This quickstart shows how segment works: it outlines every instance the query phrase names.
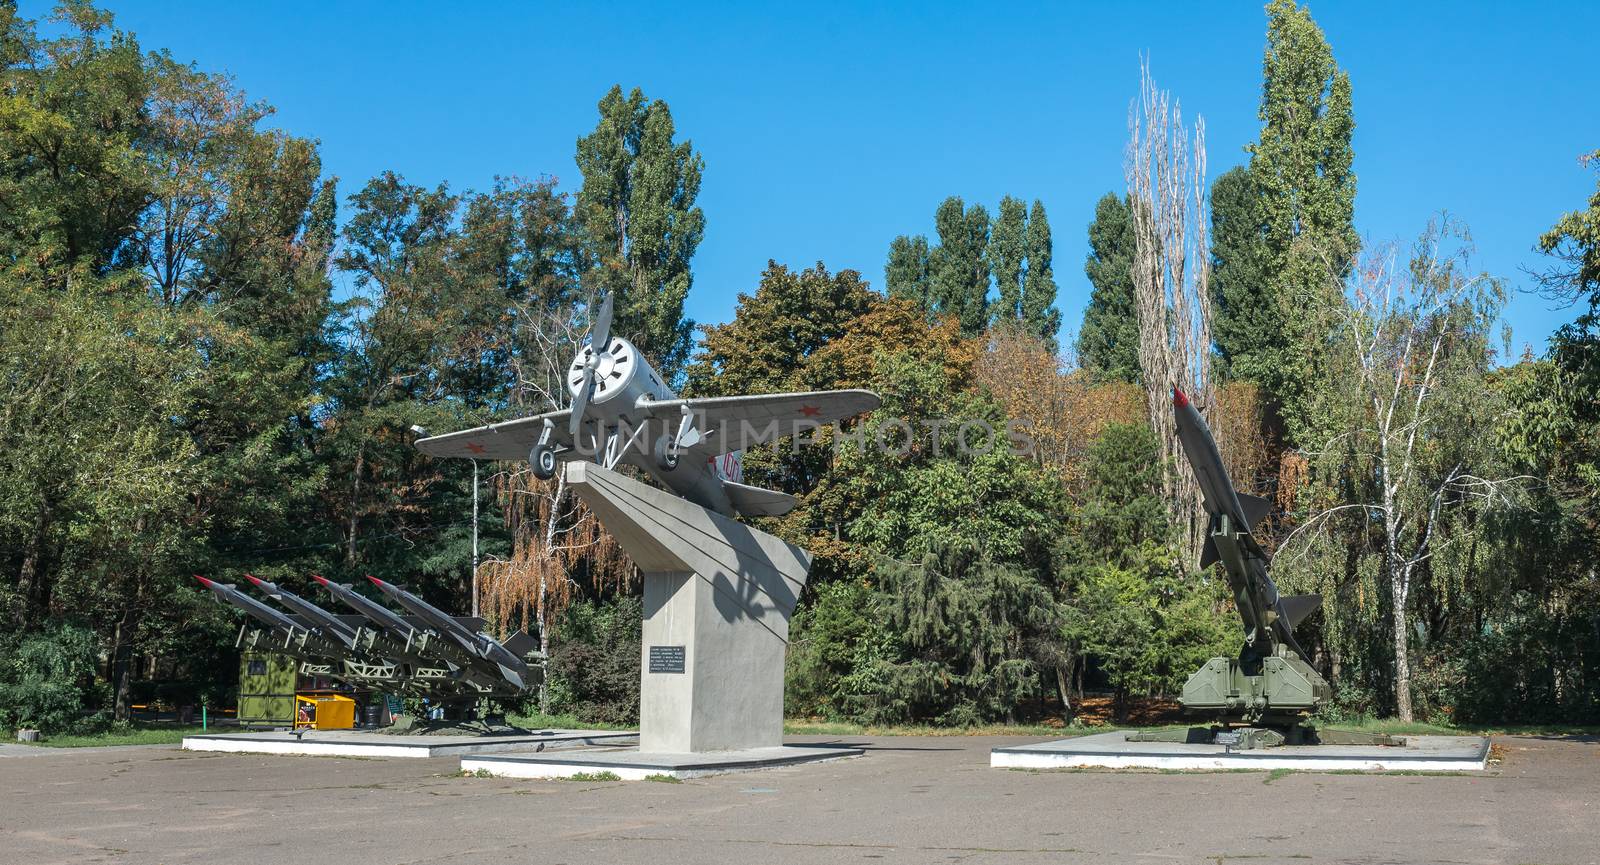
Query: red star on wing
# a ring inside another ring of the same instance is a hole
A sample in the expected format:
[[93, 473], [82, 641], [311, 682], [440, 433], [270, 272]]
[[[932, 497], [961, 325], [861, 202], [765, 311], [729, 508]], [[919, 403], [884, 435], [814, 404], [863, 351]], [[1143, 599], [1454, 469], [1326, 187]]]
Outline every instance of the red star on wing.
[[465, 446], [471, 453], [478, 455], [486, 454], [486, 447], [479, 443], [475, 442], [468, 442]]
[[807, 417], [815, 417], [819, 415], [821, 410], [820, 407], [815, 406], [803, 405], [800, 409], [801, 413]]

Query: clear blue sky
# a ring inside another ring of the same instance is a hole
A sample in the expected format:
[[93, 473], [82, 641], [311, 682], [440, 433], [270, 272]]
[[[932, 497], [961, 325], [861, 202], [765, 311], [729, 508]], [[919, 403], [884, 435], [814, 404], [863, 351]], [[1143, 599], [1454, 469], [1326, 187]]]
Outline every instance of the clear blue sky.
[[[362, 3], [104, 2], [145, 46], [231, 74], [251, 96], [277, 106], [275, 125], [322, 141], [325, 170], [341, 177], [347, 193], [381, 170], [392, 169], [419, 183], [486, 189], [495, 174], [556, 177], [575, 190], [574, 140], [594, 126], [598, 98], [615, 82], [669, 102], [679, 129], [704, 155], [707, 167], [700, 201], [708, 217], [687, 312], [699, 322], [729, 319], [737, 292], [752, 290], [766, 261], [858, 269], [878, 286], [887, 244], [898, 233], [931, 232], [932, 209], [948, 194], [995, 206], [1003, 194], [1043, 199], [1051, 217], [1066, 332], [1076, 331], [1087, 296], [1085, 227], [1099, 195], [1122, 187], [1121, 156], [1140, 52], [1149, 53], [1158, 82], [1207, 119], [1212, 178], [1239, 161], [1255, 134], [1265, 22], [1261, 2], [1119, 4], [1120, 9], [1033, 5], [903, 3], [855, 7], [789, 3], [486, 4]], [[1599, 3], [1324, 3], [1310, 5], [1354, 86], [1358, 229], [1368, 239], [1410, 239], [1442, 208], [1473, 228], [1481, 267], [1527, 287], [1526, 269], [1544, 267], [1532, 244], [1561, 212], [1579, 208], [1594, 189], [1594, 175], [1577, 166], [1578, 154], [1600, 148]], [[1518, 343], [1541, 349], [1551, 329], [1574, 316], [1528, 294], [1517, 294], [1506, 312]], [[23, 14], [41, 17], [49, 3], [24, 0]]]

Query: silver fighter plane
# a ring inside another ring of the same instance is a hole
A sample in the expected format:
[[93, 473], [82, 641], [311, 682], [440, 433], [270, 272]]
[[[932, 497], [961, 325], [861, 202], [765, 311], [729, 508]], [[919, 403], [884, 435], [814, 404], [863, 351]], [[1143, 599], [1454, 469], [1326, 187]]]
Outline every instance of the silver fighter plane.
[[797, 501], [787, 493], [741, 484], [740, 453], [787, 435], [800, 435], [877, 408], [882, 400], [869, 390], [843, 390], [684, 399], [672, 391], [631, 342], [611, 333], [612, 296], [605, 297], [588, 342], [570, 363], [567, 380], [573, 400], [568, 408], [496, 424], [417, 440], [416, 448], [433, 457], [529, 461], [538, 478], [553, 478], [560, 463], [589, 458], [609, 468], [623, 462], [642, 468], [680, 496], [724, 515], [781, 515], [792, 509]]

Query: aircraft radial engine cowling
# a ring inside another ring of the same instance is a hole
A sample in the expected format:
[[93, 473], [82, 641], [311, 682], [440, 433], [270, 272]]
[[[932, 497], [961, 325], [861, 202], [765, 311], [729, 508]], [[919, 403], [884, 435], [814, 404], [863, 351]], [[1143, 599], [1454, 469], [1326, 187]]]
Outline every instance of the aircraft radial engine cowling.
[[585, 383], [585, 368], [593, 366], [593, 384], [587, 402], [594, 405], [614, 403], [618, 406], [615, 413], [622, 414], [642, 397], [653, 400], [673, 398], [672, 393], [634, 345], [621, 337], [609, 336], [606, 346], [598, 350], [591, 343], [578, 352], [569, 368], [568, 381], [570, 391], [576, 399]]

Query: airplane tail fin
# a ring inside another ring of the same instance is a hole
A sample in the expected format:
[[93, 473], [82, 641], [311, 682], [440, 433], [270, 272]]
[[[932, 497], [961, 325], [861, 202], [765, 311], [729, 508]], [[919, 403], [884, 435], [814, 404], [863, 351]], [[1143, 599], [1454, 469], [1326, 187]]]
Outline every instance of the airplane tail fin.
[[755, 487], [733, 482], [724, 482], [723, 488], [735, 510], [746, 516], [780, 516], [791, 511], [799, 502], [795, 497], [782, 492]]

